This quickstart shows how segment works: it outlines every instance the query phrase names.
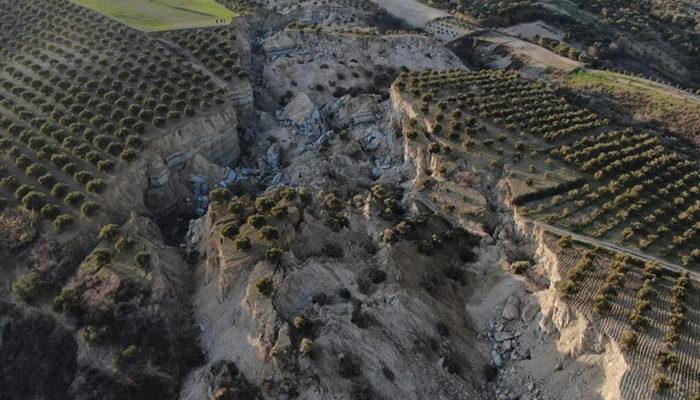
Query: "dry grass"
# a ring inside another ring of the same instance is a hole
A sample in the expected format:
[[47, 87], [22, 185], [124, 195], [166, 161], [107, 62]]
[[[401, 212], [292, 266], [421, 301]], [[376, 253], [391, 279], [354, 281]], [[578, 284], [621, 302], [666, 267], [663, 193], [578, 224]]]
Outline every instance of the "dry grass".
[[36, 231], [34, 228], [32, 218], [25, 212], [14, 210], [8, 210], [0, 213], [0, 250], [12, 250], [30, 242], [36, 236]]

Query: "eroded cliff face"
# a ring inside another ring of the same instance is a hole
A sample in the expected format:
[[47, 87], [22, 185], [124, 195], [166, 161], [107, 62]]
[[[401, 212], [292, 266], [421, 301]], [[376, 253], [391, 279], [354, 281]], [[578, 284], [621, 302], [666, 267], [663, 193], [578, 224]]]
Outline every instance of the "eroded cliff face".
[[[191, 374], [183, 390], [183, 398], [194, 399], [220, 391], [212, 377], [221, 361], [234, 363], [246, 380], [256, 383], [265, 398], [341, 398], [348, 395], [388, 398], [482, 398], [484, 394], [481, 382], [484, 368], [489, 362], [484, 349], [473, 336], [469, 319], [463, 313], [463, 304], [471, 289], [467, 271], [463, 271], [454, 260], [460, 252], [469, 252], [474, 243], [457, 234], [444, 239], [444, 244], [430, 256], [418, 252], [416, 244], [443, 235], [450, 225], [438, 218], [417, 222], [405, 238], [391, 245], [381, 243], [376, 239], [390, 222], [381, 218], [381, 203], [369, 194], [359, 195], [332, 212], [323, 203], [328, 197], [312, 199], [306, 204], [285, 202], [288, 213], [284, 220], [273, 223], [280, 234], [274, 245], [286, 250], [278, 260], [261, 259], [255, 237], [252, 249], [241, 255], [229, 238], [222, 237], [218, 230], [232, 221], [214, 206], [196, 226], [198, 236], [193, 238], [204, 259], [198, 265], [195, 305], [209, 364]], [[344, 216], [345, 226], [335, 226], [329, 223], [329, 212]], [[245, 221], [240, 227], [241, 232], [254, 232]]]
[[[464, 166], [457, 167], [474, 175], [465, 185], [476, 194], [460, 197], [466, 203], [462, 207], [473, 207], [475, 198], [481, 198], [485, 206], [480, 217], [488, 216], [486, 234], [487, 239], [482, 242], [481, 260], [491, 257], [492, 266], [506, 269], [505, 281], [516, 281], [526, 287], [525, 293], [513, 289], [507, 299], [484, 295], [496, 304], [504, 304], [503, 314], [486, 328], [486, 337], [495, 343], [492, 349], [493, 362], [502, 368], [497, 381], [497, 394], [504, 399], [519, 393], [524, 396], [541, 396], [586, 398], [621, 399], [622, 380], [628, 370], [627, 361], [617, 342], [611, 339], [602, 327], [592, 321], [573, 304], [568, 304], [557, 291], [556, 285], [561, 279], [561, 260], [552, 247], [555, 243], [547, 238], [544, 230], [521, 216], [513, 204], [508, 174], [509, 164], [485, 165], [476, 160], [467, 160]], [[445, 159], [435, 162], [436, 154], [430, 154], [422, 144], [404, 139], [405, 161], [415, 167], [416, 181], [427, 178], [437, 181], [428, 192], [429, 196], [417, 195], [417, 198], [429, 198], [441, 205], [432, 209], [444, 214], [445, 203], [455, 205], [447, 200], [450, 196], [436, 196], [441, 188], [450, 188], [450, 181], [459, 181], [460, 174], [444, 175], [429, 174]], [[419, 117], [418, 106], [402, 95], [395, 84], [390, 93], [394, 116], [404, 126]], [[530, 259], [534, 265], [521, 278], [509, 271], [509, 264], [520, 259]], [[563, 379], [572, 379], [576, 380], [565, 388], [560, 385]], [[485, 312], [467, 303], [466, 307], [474, 313]], [[499, 284], [492, 283], [486, 291], [498, 290]], [[472, 223], [458, 224], [467, 229], [474, 228], [472, 215]], [[523, 380], [532, 380], [527, 389], [523, 391]], [[461, 210], [459, 204], [451, 210]], [[517, 317], [519, 310], [521, 314], [520, 322]]]
[[[210, 163], [220, 165], [233, 165], [238, 159], [241, 153], [238, 132], [238, 112], [234, 109], [222, 109], [217, 112], [169, 129], [166, 133], [156, 138], [150, 143], [148, 156], [132, 167], [127, 176], [134, 178], [126, 180], [123, 186], [136, 187], [134, 198], [137, 204], [143, 204], [160, 219], [170, 214], [180, 212], [185, 213], [193, 207], [193, 201], [186, 202], [182, 199], [191, 199], [192, 192], [190, 180], [192, 175], [205, 174], [198, 167], [195, 157], [200, 157]], [[214, 176], [209, 179], [221, 179], [223, 176]]]

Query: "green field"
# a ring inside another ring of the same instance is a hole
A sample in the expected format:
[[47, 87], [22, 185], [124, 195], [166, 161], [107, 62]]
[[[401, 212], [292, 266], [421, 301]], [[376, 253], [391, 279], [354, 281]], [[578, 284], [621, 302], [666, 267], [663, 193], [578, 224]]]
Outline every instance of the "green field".
[[71, 0], [77, 4], [92, 9], [118, 21], [141, 31], [160, 31], [211, 26], [217, 25], [217, 20], [230, 21], [236, 14], [213, 0]]
[[616, 102], [621, 109], [642, 120], [654, 120], [671, 131], [688, 139], [700, 146], [700, 103], [698, 96], [687, 93], [668, 86], [644, 79], [607, 71], [587, 70], [582, 69], [569, 74], [563, 83], [568, 86], [602, 94]]

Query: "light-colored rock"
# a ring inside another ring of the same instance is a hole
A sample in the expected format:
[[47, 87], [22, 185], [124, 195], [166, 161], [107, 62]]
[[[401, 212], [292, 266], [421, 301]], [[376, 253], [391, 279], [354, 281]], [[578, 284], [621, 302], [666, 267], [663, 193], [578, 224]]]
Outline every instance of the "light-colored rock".
[[539, 311], [540, 308], [537, 302], [531, 302], [526, 303], [522, 308], [521, 313], [521, 318], [524, 323], [530, 323], [535, 317]]
[[508, 320], [512, 320], [518, 317], [519, 313], [519, 300], [516, 296], [511, 296], [507, 300], [502, 313], [502, 318]]
[[319, 114], [318, 110], [314, 105], [308, 95], [304, 92], [300, 92], [288, 103], [284, 110], [291, 121], [298, 125], [301, 125], [310, 120], [317, 119]]

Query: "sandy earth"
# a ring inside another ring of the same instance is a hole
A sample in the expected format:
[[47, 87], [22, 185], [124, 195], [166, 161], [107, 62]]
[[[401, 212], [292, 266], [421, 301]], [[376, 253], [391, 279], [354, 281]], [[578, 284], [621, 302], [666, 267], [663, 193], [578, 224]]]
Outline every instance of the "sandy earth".
[[535, 35], [561, 40], [564, 38], [564, 32], [556, 29], [548, 25], [542, 21], [536, 21], [534, 22], [517, 24], [504, 28], [500, 29], [500, 31], [509, 35], [519, 37], [530, 39]]
[[475, 38], [498, 45], [502, 45], [511, 48], [513, 53], [529, 57], [534, 61], [538, 62], [547, 66], [567, 71], [571, 71], [584, 65], [580, 62], [569, 59], [543, 48], [520, 39], [495, 32], [486, 32], [476, 36]]
[[451, 15], [448, 12], [431, 7], [414, 0], [374, 0], [375, 3], [384, 8], [391, 14], [396, 17], [404, 20], [405, 22], [414, 27], [421, 27], [430, 21], [437, 18]]

